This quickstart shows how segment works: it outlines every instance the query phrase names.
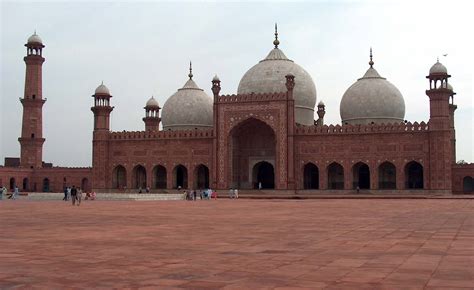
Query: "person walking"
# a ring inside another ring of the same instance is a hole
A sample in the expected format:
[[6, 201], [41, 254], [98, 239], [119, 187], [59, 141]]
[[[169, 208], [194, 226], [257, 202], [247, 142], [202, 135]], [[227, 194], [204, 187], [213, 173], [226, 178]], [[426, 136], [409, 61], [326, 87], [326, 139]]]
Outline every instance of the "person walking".
[[0, 200], [2, 200], [4, 195], [6, 194], [6, 188], [3, 186], [4, 187], [0, 188]]
[[236, 189], [238, 188], [234, 189], [234, 198], [237, 199], [238, 199], [238, 189]]
[[12, 194], [12, 199], [15, 200], [19, 195], [19, 190], [17, 186], [15, 184], [14, 188], [14, 192]]
[[233, 188], [230, 188], [229, 191], [229, 198], [232, 199], [233, 198], [233, 194], [234, 194]]
[[67, 187], [67, 192], [66, 201], [68, 201], [71, 197], [71, 187]]
[[197, 199], [197, 194], [196, 190], [193, 190], [193, 200], [196, 201]]
[[77, 206], [80, 206], [82, 199], [82, 189], [80, 188], [79, 187], [76, 195], [76, 198]]
[[74, 206], [76, 202], [77, 189], [76, 189], [75, 185], [73, 185], [71, 191], [71, 197], [72, 205]]
[[63, 201], [67, 201], [67, 186], [65, 186], [64, 189], [64, 194]]

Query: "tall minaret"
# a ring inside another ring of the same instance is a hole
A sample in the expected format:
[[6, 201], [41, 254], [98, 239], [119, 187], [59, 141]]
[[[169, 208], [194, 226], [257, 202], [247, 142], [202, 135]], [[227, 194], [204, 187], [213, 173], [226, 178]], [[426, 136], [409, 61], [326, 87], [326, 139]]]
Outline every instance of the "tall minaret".
[[42, 152], [43, 144], [45, 140], [42, 135], [42, 107], [46, 100], [42, 95], [42, 65], [45, 60], [42, 56], [42, 50], [44, 46], [41, 39], [36, 32], [27, 39], [27, 56], [23, 57], [26, 64], [26, 69], [24, 97], [19, 99], [23, 106], [22, 131], [19, 140], [21, 147], [21, 159], [20, 163], [21, 167], [34, 168], [38, 168], [42, 167]]
[[449, 75], [445, 66], [438, 61], [431, 67], [427, 77], [429, 81], [429, 90], [425, 91], [429, 98], [430, 104], [429, 133], [429, 189], [434, 190], [442, 190], [450, 192], [452, 187], [451, 180], [451, 169], [454, 162], [453, 145], [453, 139], [454, 131], [451, 125], [450, 114], [450, 107], [449, 100], [452, 95], [452, 91], [449, 87], [448, 80], [451, 76]]

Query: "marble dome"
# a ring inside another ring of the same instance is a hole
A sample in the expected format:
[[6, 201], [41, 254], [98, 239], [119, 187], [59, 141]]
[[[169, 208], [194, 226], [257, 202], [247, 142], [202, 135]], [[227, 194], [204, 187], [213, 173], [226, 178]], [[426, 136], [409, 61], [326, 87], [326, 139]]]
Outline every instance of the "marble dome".
[[303, 68], [286, 57], [284, 53], [278, 47], [279, 42], [276, 38], [274, 42], [275, 46], [270, 52], [267, 57], [251, 68], [246, 72], [240, 81], [238, 88], [238, 94], [261, 93], [283, 92], [287, 91], [285, 84], [286, 80], [285, 76], [292, 73], [295, 77], [295, 86], [293, 94], [295, 101], [295, 117], [296, 123], [304, 125], [314, 125], [314, 108], [316, 104], [316, 88], [312, 78]]
[[159, 107], [159, 104], [153, 96], [146, 102], [146, 106], [144, 107], [148, 108]]
[[98, 86], [95, 91], [95, 94], [99, 94], [110, 95], [110, 91], [109, 90], [103, 83], [102, 81], [101, 85]]
[[405, 114], [405, 105], [403, 96], [395, 86], [380, 75], [373, 67], [372, 57], [371, 56], [370, 67], [362, 78], [359, 79], [347, 89], [342, 98], [340, 105], [340, 114], [343, 124], [354, 124], [388, 123], [403, 122]]
[[189, 79], [182, 88], [178, 89], [178, 91], [168, 98], [163, 107], [161, 116], [163, 128], [165, 130], [179, 130], [202, 129], [209, 129], [213, 127], [213, 101], [192, 79], [192, 73], [189, 74]]
[[439, 58], [436, 63], [430, 68], [429, 73], [430, 75], [435, 74], [447, 74], [447, 69], [444, 65], [439, 62]]
[[37, 43], [42, 44], [42, 39], [36, 34], [36, 30], [33, 35], [32, 35], [28, 38], [27, 43], [30, 44]]

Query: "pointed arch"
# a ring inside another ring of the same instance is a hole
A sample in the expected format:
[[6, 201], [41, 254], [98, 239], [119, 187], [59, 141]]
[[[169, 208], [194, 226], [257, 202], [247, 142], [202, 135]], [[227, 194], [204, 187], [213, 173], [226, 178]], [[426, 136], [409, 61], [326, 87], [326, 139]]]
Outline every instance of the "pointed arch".
[[198, 189], [205, 189], [209, 188], [209, 171], [208, 167], [203, 164], [199, 164], [201, 165], [196, 166], [194, 173], [195, 183], [194, 187]]
[[166, 189], [167, 187], [167, 171], [165, 167], [161, 165], [157, 165], [153, 168], [152, 177], [153, 175], [152, 182], [152, 187], [156, 189]]
[[332, 162], [327, 168], [328, 184], [328, 189], [344, 189], [344, 169], [342, 165], [336, 162]]
[[386, 161], [386, 162], [381, 163], [378, 168], [378, 188], [381, 189], [396, 189], [396, 168], [394, 164], [390, 162]]
[[406, 188], [409, 189], [423, 189], [424, 185], [423, 166], [419, 163], [415, 161], [410, 161], [412, 162], [407, 163], [405, 167], [405, 174]]
[[304, 166], [303, 173], [303, 181], [304, 189], [319, 189], [319, 168], [314, 164], [310, 162]]
[[473, 178], [470, 176], [465, 176], [463, 179], [463, 192], [466, 193], [474, 193], [474, 178]]
[[127, 181], [126, 177], [127, 175], [125, 167], [121, 165], [119, 165], [114, 168], [112, 176], [112, 184], [113, 188], [122, 189], [126, 188], [127, 186]]
[[133, 188], [138, 189], [140, 188], [145, 189], [147, 186], [146, 170], [144, 166], [140, 165], [136, 165], [133, 170], [132, 173], [132, 182]]
[[43, 181], [43, 188], [42, 186], [43, 192], [49, 192], [50, 190], [50, 182], [49, 178], [44, 178]]
[[368, 165], [366, 163], [362, 162], [358, 162], [352, 167], [353, 177], [353, 187], [355, 190], [358, 186], [361, 189], [370, 189], [370, 169]]
[[173, 187], [176, 188], [188, 188], [188, 171], [186, 167], [184, 165], [178, 164], [173, 170]]

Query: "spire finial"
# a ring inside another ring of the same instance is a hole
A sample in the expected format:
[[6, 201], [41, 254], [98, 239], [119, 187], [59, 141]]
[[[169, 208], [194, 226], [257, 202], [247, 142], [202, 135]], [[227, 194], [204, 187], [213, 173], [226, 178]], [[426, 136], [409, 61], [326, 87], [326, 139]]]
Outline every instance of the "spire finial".
[[370, 59], [369, 64], [372, 69], [374, 64], [373, 60], [372, 48], [372, 46], [370, 49]]
[[275, 48], [278, 48], [278, 46], [280, 43], [278, 39], [277, 23], [275, 23], [275, 41], [274, 39], [273, 43], [275, 46]]
[[439, 55], [437, 58], [437, 62], [439, 63]]
[[104, 84], [102, 79], [101, 84], [102, 86]]
[[37, 35], [36, 30], [36, 28], [34, 31], [34, 35]]
[[188, 76], [191, 80], [193, 76], [192, 71], [192, 63], [190, 60], [189, 68], [189, 72]]

